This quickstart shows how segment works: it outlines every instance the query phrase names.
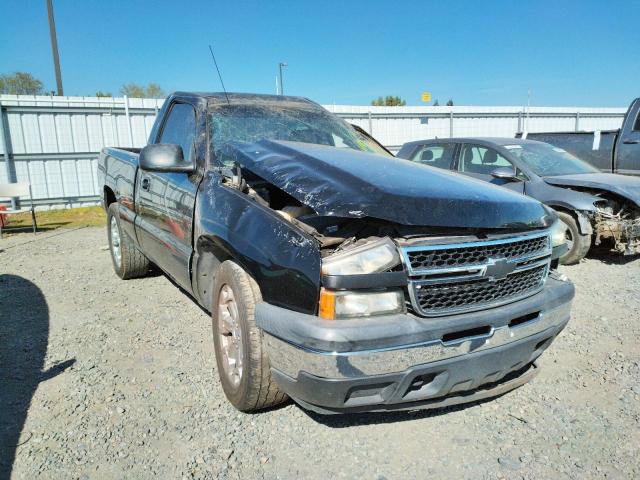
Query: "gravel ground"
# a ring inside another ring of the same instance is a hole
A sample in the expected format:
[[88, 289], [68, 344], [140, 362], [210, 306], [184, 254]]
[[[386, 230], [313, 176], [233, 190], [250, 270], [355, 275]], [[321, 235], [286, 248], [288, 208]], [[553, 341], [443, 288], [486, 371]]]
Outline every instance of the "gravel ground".
[[640, 478], [640, 345], [640, 259], [622, 262], [605, 254], [562, 269], [578, 285], [572, 321], [540, 361], [541, 373], [531, 383], [500, 398], [483, 403], [434, 411], [325, 417], [309, 414], [293, 403], [254, 415], [238, 413], [227, 403], [216, 376], [209, 316], [162, 275], [123, 282], [112, 272], [104, 228], [84, 228], [37, 235], [21, 234], [0, 240], [0, 478], [234, 478], [365, 478], [374, 479], [415, 478]]

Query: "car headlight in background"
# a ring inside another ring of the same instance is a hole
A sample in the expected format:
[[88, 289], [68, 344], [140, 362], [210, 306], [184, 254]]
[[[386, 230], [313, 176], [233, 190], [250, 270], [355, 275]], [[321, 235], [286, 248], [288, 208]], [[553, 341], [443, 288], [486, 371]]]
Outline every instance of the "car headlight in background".
[[566, 235], [567, 226], [565, 223], [558, 219], [551, 225], [550, 230], [551, 244], [552, 248], [560, 246], [567, 242]]
[[403, 312], [405, 309], [405, 303], [403, 291], [398, 289], [377, 292], [363, 291], [333, 291], [322, 288], [321, 290], [319, 306], [319, 317], [330, 320], [388, 314]]
[[388, 237], [343, 251], [322, 259], [322, 275], [351, 275], [375, 273], [383, 272], [399, 264], [400, 259], [397, 247]]

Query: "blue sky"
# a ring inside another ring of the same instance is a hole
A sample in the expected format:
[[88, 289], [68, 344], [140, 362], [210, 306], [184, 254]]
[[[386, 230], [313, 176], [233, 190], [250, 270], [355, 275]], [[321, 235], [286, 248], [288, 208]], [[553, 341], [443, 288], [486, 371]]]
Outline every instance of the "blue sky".
[[[625, 106], [640, 93], [640, 33], [637, 1], [389, 1], [365, 0], [281, 1], [232, 1], [202, 0], [164, 1], [54, 0], [65, 95], [92, 95], [99, 89], [117, 94], [121, 84], [157, 82], [166, 90], [221, 90], [207, 47], [213, 43], [227, 90], [274, 93], [278, 62], [286, 60], [285, 93], [306, 96], [321, 103], [366, 104], [379, 95], [400, 95], [411, 105], [421, 105], [420, 92], [429, 91], [444, 104], [450, 97], [459, 105], [521, 105], [526, 103], [527, 89], [532, 89], [532, 106]], [[45, 0], [0, 0], [0, 73], [27, 71], [42, 79], [49, 90], [55, 88]]]

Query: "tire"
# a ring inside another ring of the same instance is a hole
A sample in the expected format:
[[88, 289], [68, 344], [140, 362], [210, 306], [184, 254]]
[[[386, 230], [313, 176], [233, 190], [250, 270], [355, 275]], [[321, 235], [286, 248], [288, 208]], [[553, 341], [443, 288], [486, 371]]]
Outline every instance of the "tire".
[[569, 243], [569, 249], [559, 260], [560, 264], [567, 265], [577, 264], [580, 260], [586, 256], [591, 246], [591, 236], [582, 234], [574, 217], [568, 213], [564, 212], [556, 212], [561, 221], [567, 226], [566, 236]]
[[273, 406], [284, 402], [288, 397], [281, 391], [272, 377], [267, 356], [263, 344], [262, 332], [255, 324], [255, 305], [262, 299], [258, 285], [242, 268], [232, 261], [225, 261], [220, 266], [214, 281], [212, 311], [213, 336], [218, 373], [225, 395], [232, 405], [240, 411], [249, 412]]
[[132, 240], [121, 228], [121, 222], [118, 212], [118, 203], [112, 203], [109, 207], [107, 213], [107, 227], [109, 246], [113, 267], [116, 274], [123, 280], [142, 277], [149, 272], [150, 262], [134, 244]]

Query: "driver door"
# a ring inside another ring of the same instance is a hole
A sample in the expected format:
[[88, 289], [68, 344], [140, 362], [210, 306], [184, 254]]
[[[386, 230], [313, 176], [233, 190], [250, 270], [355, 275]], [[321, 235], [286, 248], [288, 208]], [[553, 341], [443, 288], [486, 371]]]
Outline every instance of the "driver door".
[[[192, 252], [192, 226], [196, 193], [201, 177], [197, 170], [192, 173], [166, 172], [152, 172], [139, 169], [136, 189], [138, 195], [136, 201], [138, 212], [138, 236], [145, 252], [151, 260], [170, 276], [182, 287], [190, 291], [191, 287], [189, 264]], [[185, 162], [196, 162], [195, 140], [196, 136], [197, 115], [193, 105], [176, 102], [171, 107], [155, 143], [162, 144], [176, 144], [182, 146]]]
[[457, 165], [458, 172], [490, 183], [508, 188], [519, 193], [523, 194], [525, 185], [524, 181], [499, 178], [492, 177], [492, 172], [498, 168], [510, 168], [518, 172], [515, 166], [508, 160], [494, 149], [476, 144], [464, 143], [460, 147]]

